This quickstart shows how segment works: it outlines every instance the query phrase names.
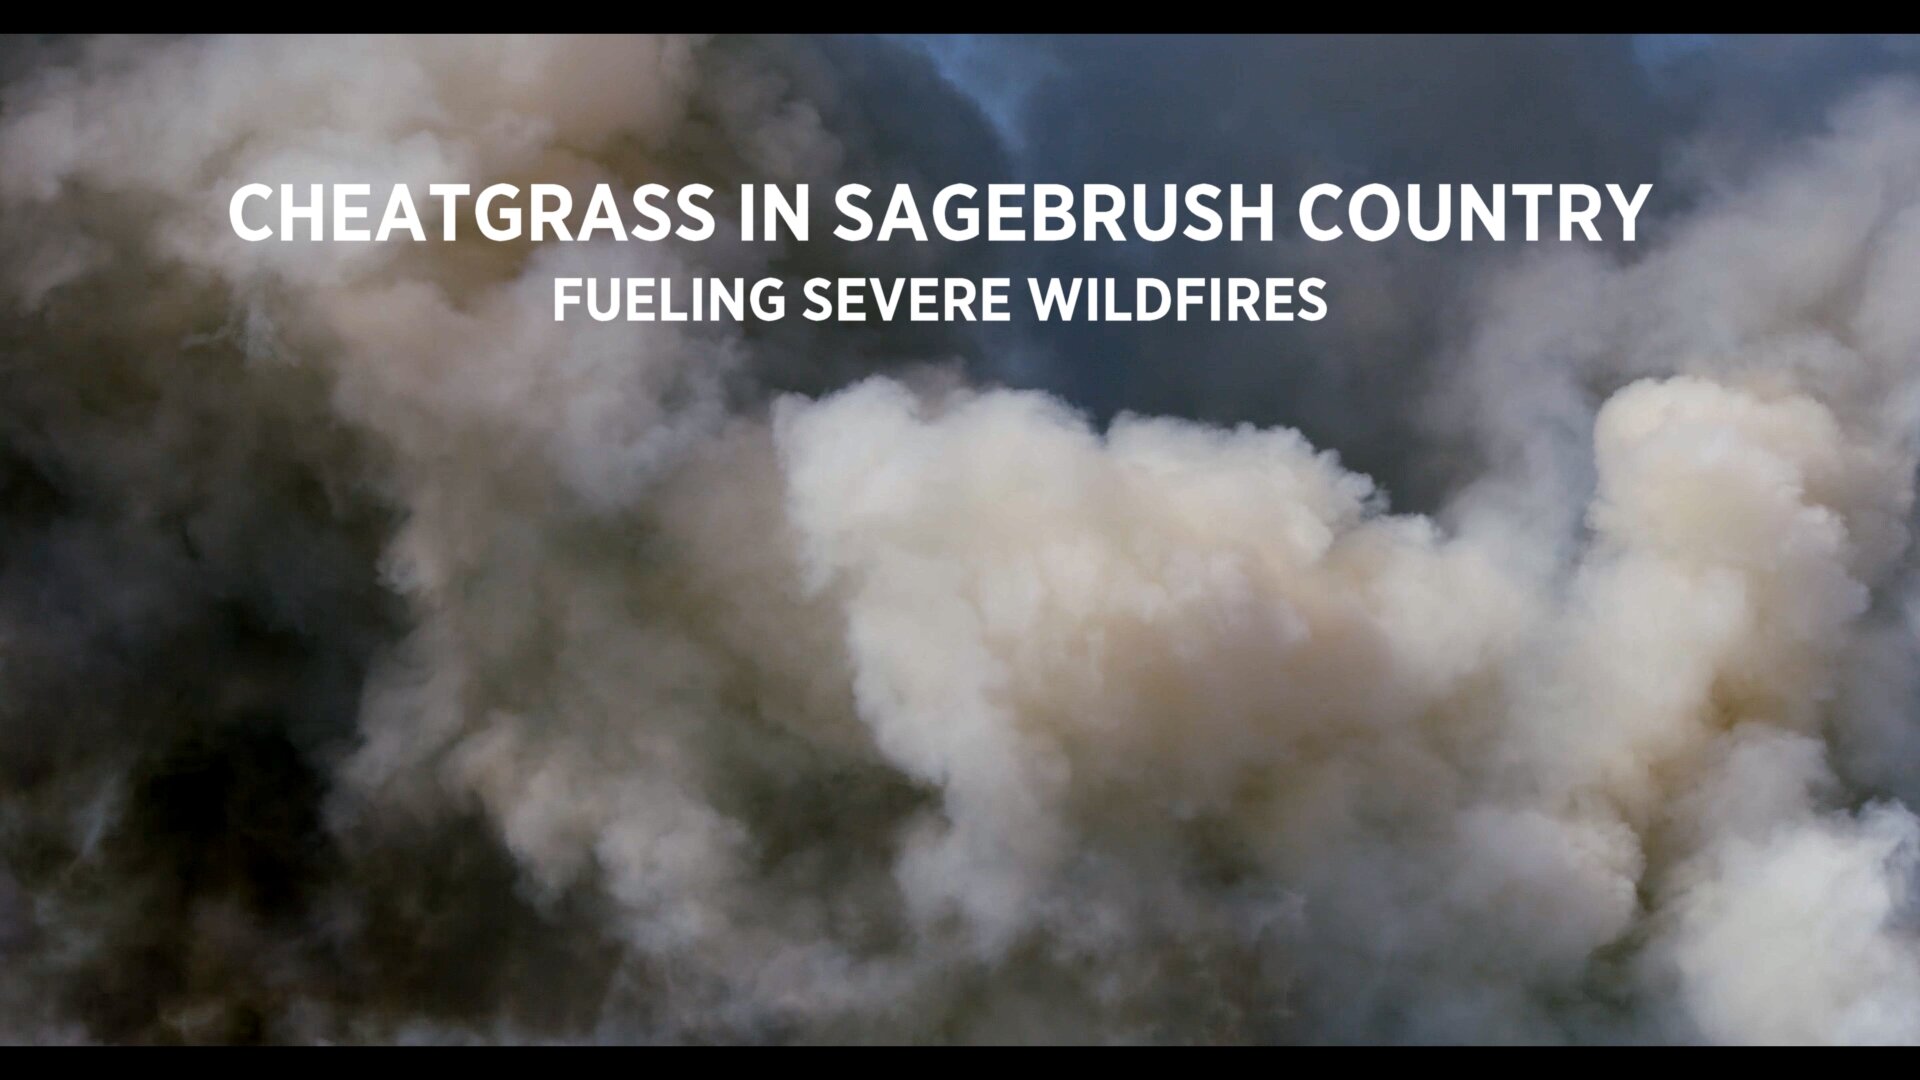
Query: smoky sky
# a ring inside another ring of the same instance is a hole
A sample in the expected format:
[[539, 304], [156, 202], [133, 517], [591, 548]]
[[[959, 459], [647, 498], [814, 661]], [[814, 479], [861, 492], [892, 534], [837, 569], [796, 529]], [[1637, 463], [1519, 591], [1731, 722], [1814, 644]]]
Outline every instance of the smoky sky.
[[941, 62], [961, 91], [981, 100], [1012, 148], [1008, 176], [1025, 181], [1141, 183], [1272, 182], [1279, 193], [1281, 233], [1273, 243], [1027, 245], [1017, 259], [1038, 276], [1319, 275], [1331, 283], [1332, 313], [1324, 322], [1280, 328], [1242, 324], [1081, 324], [1051, 327], [989, 360], [992, 377], [1054, 391], [1102, 416], [1126, 410], [1298, 427], [1381, 481], [1413, 509], [1432, 509], [1445, 492], [1481, 466], [1470, 435], [1434, 415], [1429, 401], [1458, 366], [1447, 357], [1464, 331], [1478, 274], [1530, 254], [1513, 245], [1426, 244], [1403, 233], [1378, 244], [1307, 242], [1290, 220], [1294, 199], [1312, 183], [1473, 184], [1585, 181], [1655, 184], [1645, 211], [1648, 235], [1753, 156], [1817, 125], [1837, 98], [1874, 78], [1915, 70], [1913, 46], [1899, 39], [1728, 37], [1668, 45], [1622, 36], [1275, 37], [1175, 35], [911, 41]]
[[[0, 44], [0, 1037], [11, 1042], [1917, 1042], [1920, 964], [1911, 890], [1920, 864], [1920, 635], [1912, 552], [1920, 264], [1920, 54], [1903, 39], [1541, 37], [11, 38]], [[330, 179], [746, 184], [1273, 183], [1280, 231], [1273, 244], [742, 244], [725, 200], [708, 244], [240, 245], [225, 223], [237, 183]], [[1320, 324], [556, 324], [554, 275], [1322, 276], [1331, 313]], [[1303, 242], [1288, 227], [1297, 193], [1317, 183], [1654, 183], [1636, 243]]]

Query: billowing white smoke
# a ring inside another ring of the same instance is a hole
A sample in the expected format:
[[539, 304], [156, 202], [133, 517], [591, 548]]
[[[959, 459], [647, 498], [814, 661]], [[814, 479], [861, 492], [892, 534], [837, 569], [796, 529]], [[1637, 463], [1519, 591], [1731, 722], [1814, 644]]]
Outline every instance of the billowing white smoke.
[[[357, 683], [349, 731], [319, 746], [336, 879], [300, 918], [268, 927], [354, 955], [426, 949], [361, 911], [381, 889], [428, 897], [422, 938], [499, 898], [419, 885], [396, 840], [478, 814], [543, 935], [594, 942], [567, 963], [499, 957], [498, 996], [430, 1010], [394, 992], [349, 994], [284, 954], [260, 974], [166, 991], [149, 1028], [48, 1011], [33, 988], [81, 978], [87, 948], [113, 950], [61, 878], [10, 838], [0, 897], [9, 1030], [28, 1038], [208, 1036], [193, 1010], [243, 996], [274, 1038], [561, 1038], [1920, 1041], [1920, 948], [1910, 887], [1920, 854], [1908, 689], [1917, 665], [1903, 618], [1920, 324], [1905, 296], [1920, 272], [1920, 103], [1898, 89], [1859, 101], [1822, 138], [1648, 241], [1642, 259], [1543, 253], [1484, 289], [1451, 400], [1497, 463], [1437, 521], [1390, 514], [1370, 483], [1294, 433], [1123, 416], [1103, 432], [1049, 396], [975, 387], [940, 367], [864, 379], [821, 397], [754, 393], [802, 358], [738, 331], [553, 323], [547, 286], [555, 273], [673, 273], [767, 265], [748, 246], [242, 245], [225, 231], [223, 194], [244, 180], [640, 180], [709, 169], [780, 180], [824, 178], [859, 158], [819, 122], [805, 52], [708, 42], [503, 40], [112, 43], [12, 87], [0, 118], [0, 203], [16, 370], [71, 392], [36, 395], [32, 420], [128, 499], [154, 456], [179, 476], [202, 529], [201, 548], [268, 608], [303, 613], [301, 522], [222, 488], [256, 467], [245, 453], [208, 454], [195, 420], [261, 414], [285, 424], [260, 438], [325, 478], [334, 502], [376, 504], [380, 593], [400, 611]], [[149, 362], [137, 428], [99, 433], [62, 295], [93, 288], [117, 347], [174, 334]], [[133, 764], [75, 754], [61, 766], [80, 780], [7, 789], [9, 838], [50, 815], [73, 835], [99, 828]], [[590, 987], [591, 1014], [533, 1020], [509, 998], [575, 980]], [[195, 933], [244, 937], [225, 897], [192, 908]], [[211, 323], [228, 352], [185, 368], [173, 343]], [[133, 294], [145, 273], [188, 281], [161, 306]]]

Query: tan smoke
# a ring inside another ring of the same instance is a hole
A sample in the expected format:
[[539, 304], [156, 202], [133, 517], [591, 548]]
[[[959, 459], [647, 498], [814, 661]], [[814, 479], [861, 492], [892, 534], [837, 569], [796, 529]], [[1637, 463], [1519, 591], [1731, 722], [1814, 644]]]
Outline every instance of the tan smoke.
[[[1449, 401], [1496, 463], [1437, 518], [1392, 514], [1372, 483], [1293, 432], [1124, 415], [1102, 429], [1049, 395], [973, 386], [950, 366], [904, 366], [815, 396], [772, 391], [837, 344], [718, 328], [552, 321], [554, 274], [760, 273], [789, 255], [746, 245], [242, 245], [225, 224], [225, 194], [244, 181], [826, 181], [875, 152], [821, 120], [838, 103], [828, 66], [803, 43], [458, 38], [101, 42], [15, 81], [0, 113], [0, 220], [10, 371], [27, 389], [6, 433], [101, 499], [99, 527], [46, 526], [79, 566], [126, 583], [102, 616], [168, 634], [179, 595], [243, 596], [306, 639], [356, 641], [333, 734], [294, 740], [316, 767], [328, 857], [291, 917], [242, 890], [180, 900], [165, 918], [194, 955], [131, 1021], [62, 988], [129, 966], [151, 865], [93, 841], [130, 805], [156, 728], [196, 730], [226, 702], [87, 699], [103, 736], [0, 790], [0, 948], [24, 958], [0, 977], [1, 1034], [20, 1039], [229, 1037], [233, 1008], [284, 1039], [1534, 1040], [1920, 1041], [1920, 954], [1909, 893], [1920, 835], [1894, 765], [1868, 776], [1853, 763], [1905, 747], [1894, 684], [1915, 666], [1899, 608], [1913, 499], [1920, 104], [1898, 88], [1855, 102], [1826, 133], [1646, 240], [1637, 256], [1538, 253], [1482, 289]], [[106, 629], [0, 624], [0, 680], [105, 649]], [[435, 871], [410, 845], [448, 849], [470, 821], [511, 871]], [[470, 999], [405, 960], [446, 946], [482, 970]], [[220, 695], [267, 694], [215, 673]]]

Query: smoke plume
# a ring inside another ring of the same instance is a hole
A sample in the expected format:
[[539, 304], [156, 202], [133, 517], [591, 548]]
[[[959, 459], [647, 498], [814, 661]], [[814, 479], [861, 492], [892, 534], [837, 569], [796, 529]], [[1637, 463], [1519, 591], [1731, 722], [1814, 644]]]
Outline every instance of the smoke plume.
[[[962, 181], [1046, 165], [1049, 125], [1142, 43], [1062, 45], [1016, 140], [911, 44], [875, 40], [453, 38], [65, 40], [11, 46], [0, 66], [0, 1037], [12, 1041], [1548, 1041], [1920, 1042], [1919, 581], [1910, 541], [1920, 413], [1920, 86], [1837, 83], [1817, 117], [1727, 115], [1738, 64], [1695, 75], [1695, 96], [1616, 106], [1598, 142], [1554, 134], [1552, 169], [1670, 167], [1689, 192], [1631, 247], [1546, 244], [1472, 253], [1472, 273], [1437, 274], [1446, 252], [1342, 251], [1326, 330], [1295, 366], [1220, 330], [1101, 375], [1099, 343], [963, 327], [555, 323], [553, 276], [962, 272], [1009, 256], [945, 244], [892, 246], [708, 244], [240, 244], [226, 222], [226, 195], [243, 182], [869, 183]], [[1584, 67], [1552, 62], [1571, 43], [1433, 43], [1435, 50], [1522, 51], [1554, 78], [1521, 123], [1585, 114], [1625, 46], [1597, 43]], [[1308, 146], [1270, 118], [1229, 114], [1231, 139], [1298, 152], [1279, 184], [1379, 138], [1355, 120], [1350, 145]], [[1291, 424], [1214, 416], [1220, 381], [1273, 376], [1300, 388]], [[1310, 435], [1344, 431], [1422, 495], [1418, 514]], [[1357, 70], [1290, 74], [1336, 102], [1398, 75], [1389, 55]], [[1104, 160], [1075, 142], [1055, 180]], [[1448, 168], [1458, 143], [1404, 169]], [[1470, 167], [1512, 170], [1509, 145]]]

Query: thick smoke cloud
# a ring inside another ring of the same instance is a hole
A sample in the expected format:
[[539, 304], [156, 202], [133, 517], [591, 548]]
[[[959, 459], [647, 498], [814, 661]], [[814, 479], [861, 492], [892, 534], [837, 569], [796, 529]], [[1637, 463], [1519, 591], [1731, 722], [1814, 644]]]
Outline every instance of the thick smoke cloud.
[[[1747, 53], [1653, 81], [1619, 42], [1042, 43], [1026, 106], [974, 105], [910, 42], [461, 38], [59, 42], [14, 47], [0, 94], [0, 538], [0, 1035], [11, 1040], [1920, 1041], [1914, 592], [1910, 551], [1920, 328], [1907, 297], [1920, 266], [1920, 90], [1902, 81], [1834, 85], [1814, 116], [1724, 109]], [[1195, 174], [1253, 169], [1281, 186], [1323, 167], [1450, 172], [1693, 177], [1636, 247], [1477, 250], [1456, 277], [1447, 251], [1342, 250], [1328, 337], [972, 337], [961, 328], [554, 323], [553, 275], [958, 270], [1009, 256], [944, 246], [238, 244], [223, 199], [239, 181], [945, 182], [1056, 165], [1055, 180], [1115, 179], [1118, 144]], [[1500, 141], [1417, 121], [1524, 108]], [[1255, 76], [1288, 84], [1258, 110], [1204, 104]], [[1184, 160], [1193, 115], [1219, 118], [1224, 157]], [[1130, 138], [1071, 139], [1074, 112], [1130, 117]], [[1111, 100], [1117, 72], [1196, 95]], [[1415, 487], [1431, 515], [1397, 512], [1369, 471]], [[1224, 392], [1271, 375], [1283, 389], [1223, 412]], [[1366, 149], [1413, 130], [1402, 161]], [[1295, 139], [1290, 111], [1331, 118]]]

